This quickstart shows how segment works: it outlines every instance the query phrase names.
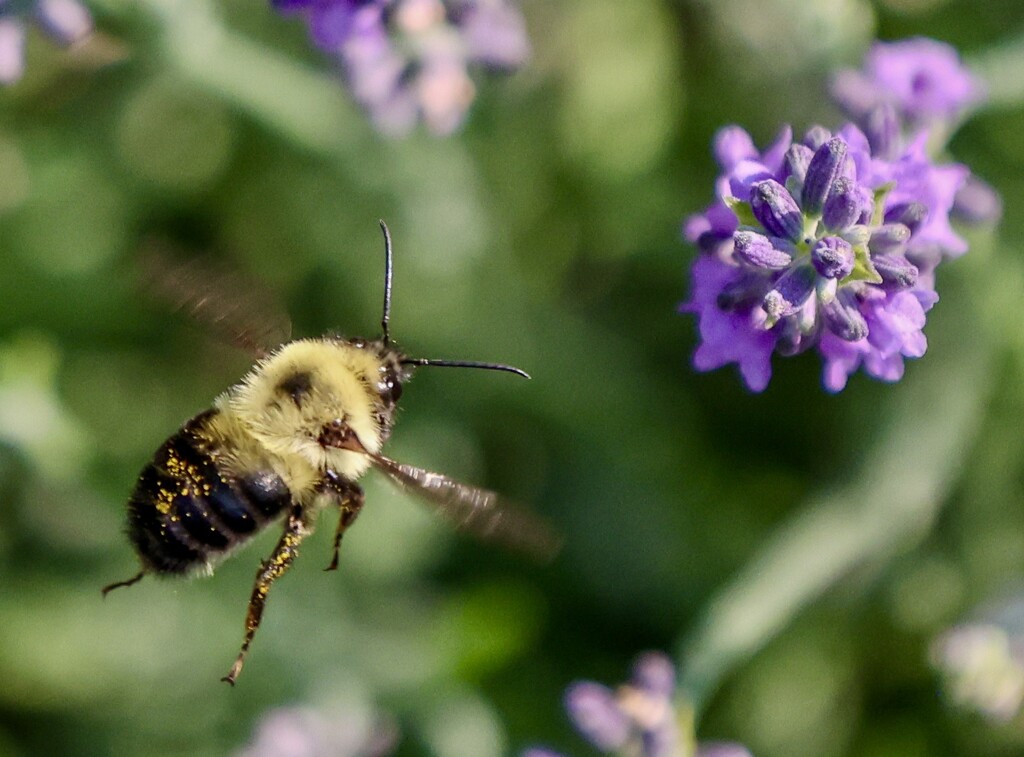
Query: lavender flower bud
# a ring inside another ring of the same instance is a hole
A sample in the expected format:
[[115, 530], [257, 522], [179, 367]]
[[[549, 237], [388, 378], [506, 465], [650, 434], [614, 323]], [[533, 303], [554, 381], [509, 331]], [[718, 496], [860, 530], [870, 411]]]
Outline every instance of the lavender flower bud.
[[840, 177], [834, 182], [832, 191], [824, 203], [822, 214], [823, 223], [828, 230], [837, 232], [847, 229], [856, 223], [867, 208], [871, 208], [872, 198], [869, 190], [846, 177]]
[[771, 270], [781, 270], [787, 267], [792, 261], [792, 257], [785, 252], [774, 248], [771, 241], [763, 235], [750, 231], [737, 231], [734, 236], [734, 256], [747, 265], [757, 268]]
[[871, 260], [877, 272], [882, 278], [884, 286], [889, 289], [904, 289], [916, 285], [919, 273], [918, 268], [911, 263], [901, 254], [885, 254], [883, 255], [872, 255]]
[[976, 224], [997, 222], [1002, 214], [1002, 203], [999, 193], [992, 187], [982, 180], [971, 174], [956, 193], [951, 211], [956, 218], [967, 223]]
[[754, 184], [751, 189], [751, 208], [756, 218], [770, 234], [797, 242], [803, 235], [803, 217], [799, 206], [786, 189], [774, 179], [768, 179]]
[[872, 253], [885, 254], [895, 253], [902, 254], [911, 236], [910, 228], [901, 223], [886, 223], [872, 230], [868, 245], [869, 249]]
[[813, 150], [805, 145], [798, 143], [793, 143], [787, 151], [784, 157], [784, 176], [787, 180], [792, 176], [802, 187], [807, 171], [807, 169], [814, 154]]
[[835, 298], [821, 306], [821, 311], [825, 325], [830, 331], [841, 339], [851, 342], [858, 341], [866, 337], [868, 332], [868, 327], [866, 321], [860, 312], [855, 295], [847, 288], [841, 288]]
[[816, 125], [809, 128], [805, 134], [802, 142], [815, 152], [832, 137], [831, 131], [822, 126]]
[[802, 207], [805, 212], [814, 215], [821, 212], [825, 201], [831, 192], [837, 179], [842, 176], [847, 157], [848, 148], [846, 142], [838, 137], [834, 137], [817, 149], [808, 167], [802, 191]]
[[866, 133], [873, 155], [887, 159], [897, 159], [900, 146], [900, 122], [897, 112], [891, 103], [884, 102], [871, 110], [866, 117], [865, 126]]
[[632, 685], [637, 688], [654, 697], [668, 701], [673, 696], [675, 689], [675, 670], [671, 659], [659, 652], [649, 652], [640, 656], [634, 664], [631, 679]]
[[851, 244], [843, 238], [835, 236], [828, 236], [817, 241], [811, 251], [811, 260], [818, 274], [826, 278], [840, 280], [845, 278], [852, 272], [855, 262], [855, 256]]
[[899, 203], [886, 210], [884, 217], [885, 223], [896, 223], [901, 224], [907, 227], [912, 235], [916, 232], [927, 217], [928, 213], [928, 208], [924, 204], [916, 202]]
[[629, 737], [632, 723], [630, 718], [619, 706], [612, 691], [606, 687], [589, 681], [581, 681], [570, 686], [565, 695], [565, 706], [570, 719], [581, 734], [599, 749], [605, 751], [616, 750], [623, 746]]
[[762, 306], [771, 321], [776, 321], [781, 318], [795, 313], [807, 300], [814, 290], [816, 276], [812, 266], [800, 265], [794, 267], [787, 271], [775, 282], [774, 287], [763, 297]]

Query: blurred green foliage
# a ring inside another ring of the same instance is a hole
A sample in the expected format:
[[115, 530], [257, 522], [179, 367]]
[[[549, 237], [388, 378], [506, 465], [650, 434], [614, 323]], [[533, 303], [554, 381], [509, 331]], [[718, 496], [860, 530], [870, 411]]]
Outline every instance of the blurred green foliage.
[[[945, 709], [926, 656], [929, 639], [983, 600], [1019, 587], [1024, 569], [1024, 340], [1020, 326], [1024, 181], [1020, 37], [1024, 5], [953, 0], [679, 0], [523, 2], [536, 53], [516, 76], [483, 80], [466, 129], [452, 139], [385, 140], [374, 133], [295, 23], [253, 0], [95, 0], [99, 37], [69, 54], [29, 41], [29, 76], [0, 98], [0, 755], [222, 755], [244, 747], [266, 712], [286, 704], [386, 715], [397, 723], [400, 755], [490, 757], [540, 742], [583, 753], [561, 711], [561, 690], [575, 677], [617, 681], [636, 652], [653, 647], [675, 652], [702, 713], [698, 735], [743, 741], [759, 756], [1011, 755], [1024, 751], [1022, 724], [995, 725]], [[839, 397], [825, 396], [814, 356], [777, 361], [769, 390], [749, 396], [732, 369], [699, 376], [687, 364], [695, 342], [693, 320], [675, 315], [693, 250], [679, 241], [680, 220], [709, 201], [715, 169], [708, 146], [717, 126], [737, 121], [764, 144], [783, 123], [838, 122], [823, 93], [828, 70], [858, 63], [870, 40], [919, 34], [951, 41], [987, 72], [998, 104], [963, 127], [951, 150], [1002, 193], [1007, 211], [998, 238], [976, 232], [970, 255], [942, 270], [926, 355], [893, 387], [857, 376]], [[503, 375], [422, 371], [407, 389], [390, 456], [499, 490], [551, 517], [567, 538], [562, 557], [543, 569], [458, 538], [386, 483], [367, 477], [367, 508], [343, 547], [341, 571], [325, 575], [333, 523], [323, 525], [274, 594], [244, 675], [234, 691], [218, 681], [236, 653], [254, 568], [276, 537], [268, 532], [205, 580], [143, 583], [101, 601], [98, 588], [137, 569], [121, 528], [124, 501], [138, 471], [162, 440], [244, 372], [249, 362], [138, 286], [138, 259], [153, 242], [216, 261], [264, 283], [283, 300], [299, 334], [376, 334], [381, 298], [380, 216], [389, 221], [396, 245], [393, 334], [411, 354], [510, 362], [533, 374], [529, 384]]]

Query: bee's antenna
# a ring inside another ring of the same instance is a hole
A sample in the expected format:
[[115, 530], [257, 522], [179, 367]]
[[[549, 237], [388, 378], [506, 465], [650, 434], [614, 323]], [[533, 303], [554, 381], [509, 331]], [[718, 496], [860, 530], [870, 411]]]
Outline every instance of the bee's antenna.
[[528, 373], [518, 368], [512, 366], [501, 364], [487, 363], [472, 361], [438, 360], [419, 358], [404, 358], [399, 361], [402, 364], [421, 366], [429, 366], [473, 368], [502, 371], [516, 374], [529, 379], [531, 378]]
[[385, 283], [383, 313], [381, 322], [383, 334], [382, 338], [384, 346], [388, 346], [390, 342], [389, 331], [389, 325], [391, 298], [392, 282], [392, 242], [390, 233], [386, 224], [383, 220], [379, 220], [379, 224], [384, 236], [385, 246]]

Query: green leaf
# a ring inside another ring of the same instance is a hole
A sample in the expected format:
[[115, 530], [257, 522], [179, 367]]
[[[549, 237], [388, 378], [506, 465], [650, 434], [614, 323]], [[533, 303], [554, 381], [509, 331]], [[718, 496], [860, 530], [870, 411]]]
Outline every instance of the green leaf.
[[734, 213], [737, 216], [740, 226], [750, 226], [760, 230], [761, 227], [759, 222], [753, 213], [750, 203], [738, 199], [733, 197], [725, 198], [725, 203]]
[[882, 278], [875, 268], [870, 258], [870, 254], [866, 245], [857, 245], [853, 247], [855, 255], [855, 264], [851, 273], [841, 283], [843, 284], [855, 281], [864, 281], [875, 284], [881, 284]]

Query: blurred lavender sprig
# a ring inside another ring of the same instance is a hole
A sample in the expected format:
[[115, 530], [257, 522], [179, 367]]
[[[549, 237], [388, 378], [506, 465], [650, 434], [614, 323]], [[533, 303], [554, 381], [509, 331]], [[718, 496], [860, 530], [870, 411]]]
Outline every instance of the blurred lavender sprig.
[[903, 376], [905, 358], [921, 357], [928, 347], [923, 331], [927, 312], [938, 299], [933, 271], [942, 261], [965, 254], [968, 244], [951, 228], [950, 217], [961, 195], [959, 215], [981, 220], [998, 213], [998, 196], [960, 164], [937, 164], [929, 154], [929, 124], [950, 123], [981, 94], [951, 49], [924, 39], [904, 47], [875, 46], [866, 73], [848, 72], [837, 78], [847, 109], [858, 118], [834, 132], [815, 125], [797, 142], [787, 126], [763, 153], [744, 130], [733, 125], [719, 131], [713, 149], [723, 172], [716, 184], [716, 201], [702, 213], [687, 219], [683, 234], [701, 250], [692, 267], [691, 297], [679, 310], [696, 314], [702, 342], [694, 355], [694, 366], [703, 372], [736, 362], [749, 389], [762, 392], [771, 378], [771, 357], [816, 350], [824, 360], [823, 384], [831, 392], [843, 390], [851, 374], [862, 368], [874, 378], [894, 382]]
[[901, 123], [912, 132], [931, 127], [948, 128], [957, 122], [968, 109], [981, 103], [986, 95], [981, 82], [964, 67], [954, 47], [923, 36], [890, 43], [876, 42], [865, 56], [861, 69], [844, 69], [837, 72], [831, 82], [831, 95], [850, 117], [859, 123], [866, 123], [887, 108], [891, 108]]
[[[648, 652], [638, 657], [634, 663], [629, 681], [614, 688], [592, 681], [578, 681], [568, 688], [565, 695], [566, 712], [576, 729], [601, 753], [623, 757], [750, 757], [749, 751], [737, 744], [714, 742], [697, 745], [693, 736], [692, 715], [688, 707], [675, 701], [676, 683], [674, 666], [670, 658], [660, 652]], [[558, 753], [542, 747], [525, 750], [521, 757], [562, 757]]]
[[0, 0], [0, 85], [12, 84], [23, 76], [25, 65], [25, 45], [28, 26], [33, 25], [40, 29], [46, 36], [58, 44], [67, 47], [84, 39], [92, 32], [92, 18], [84, 6], [74, 0]]
[[337, 59], [353, 96], [382, 132], [392, 135], [404, 135], [421, 122], [434, 134], [446, 135], [460, 127], [475, 96], [475, 87], [469, 73], [471, 67], [513, 69], [525, 63], [530, 51], [524, 19], [512, 0], [271, 0], [281, 13], [302, 15], [306, 22], [314, 45]]

